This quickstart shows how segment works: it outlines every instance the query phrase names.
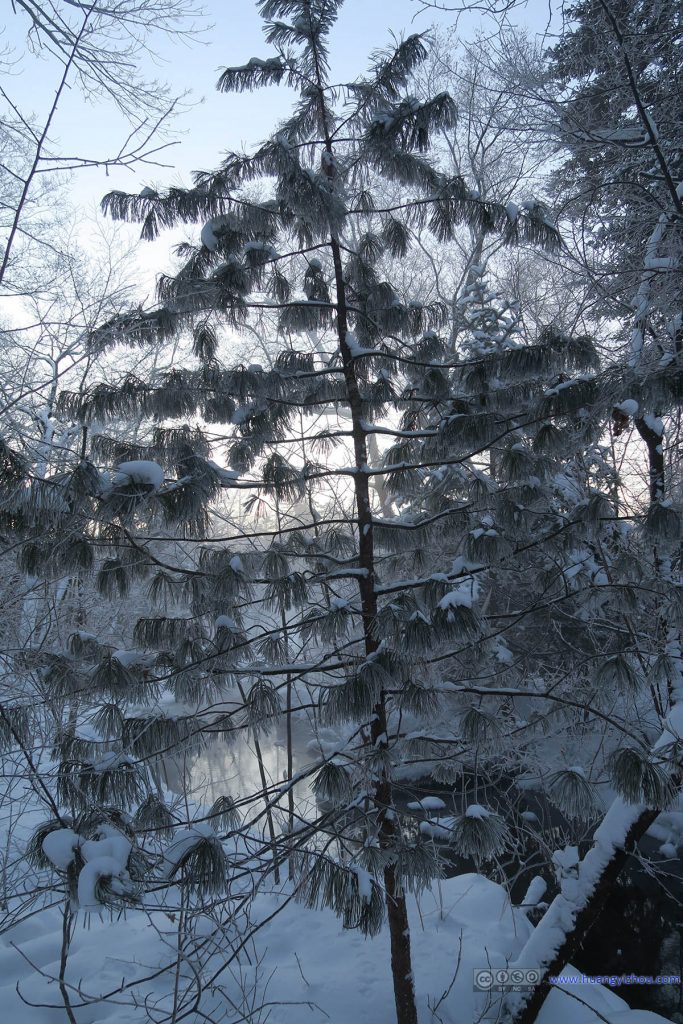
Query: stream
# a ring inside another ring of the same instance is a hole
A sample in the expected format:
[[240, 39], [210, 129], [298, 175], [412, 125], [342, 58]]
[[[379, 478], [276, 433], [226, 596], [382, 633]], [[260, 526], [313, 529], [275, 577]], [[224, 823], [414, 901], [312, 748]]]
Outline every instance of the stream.
[[[573, 965], [586, 974], [676, 974], [683, 977], [683, 864], [680, 857], [663, 864], [664, 880], [654, 877], [650, 864], [663, 861], [658, 851], [659, 841], [646, 837], [640, 848], [641, 858], [632, 858]], [[233, 744], [214, 744], [194, 760], [190, 774], [193, 799], [208, 805], [226, 793], [237, 800], [261, 790], [261, 779], [253, 745], [244, 733]], [[683, 985], [643, 986], [621, 986], [617, 993], [634, 1009], [650, 1010], [683, 1024]], [[396, 804], [405, 811], [410, 803], [429, 797], [440, 797], [446, 806], [441, 815], [457, 814], [464, 802], [460, 793], [454, 794], [453, 788], [434, 784], [429, 778], [405, 780], [397, 786]], [[518, 853], [502, 865], [494, 880], [507, 882], [513, 902], [521, 903], [531, 878], [539, 872], [552, 884], [548, 869], [537, 855], [527, 862], [526, 855]], [[269, 785], [283, 781], [287, 772], [286, 726], [282, 722], [261, 740], [262, 757]], [[292, 723], [294, 773], [300, 771], [320, 758], [320, 747], [308, 721], [294, 716]], [[545, 828], [557, 827], [558, 837], [567, 824], [540, 794], [528, 790], [521, 794], [522, 805], [536, 816]], [[307, 779], [295, 786], [295, 812], [307, 818], [316, 813], [316, 802]], [[440, 843], [446, 854], [446, 876], [477, 870], [475, 863], [456, 856]], [[487, 803], [494, 808], [509, 799], [510, 790], [501, 788], [496, 791], [478, 793], [476, 802]], [[424, 816], [433, 818], [436, 812], [431, 809]]]

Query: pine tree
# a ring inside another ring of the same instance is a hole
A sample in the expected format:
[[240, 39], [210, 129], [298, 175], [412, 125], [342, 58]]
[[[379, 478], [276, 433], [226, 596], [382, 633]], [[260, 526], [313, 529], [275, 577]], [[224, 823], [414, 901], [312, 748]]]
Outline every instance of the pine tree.
[[[364, 741], [354, 756], [372, 794], [365, 857], [379, 872], [389, 920], [397, 1015], [402, 1024], [416, 1019], [404, 890], [430, 877], [422, 854], [407, 841], [393, 807], [391, 749], [397, 724], [388, 718], [414, 670], [401, 651], [382, 642], [377, 625], [376, 548], [369, 485], [367, 434], [393, 397], [397, 362], [434, 358], [434, 332], [444, 325], [445, 311], [439, 303], [426, 307], [404, 300], [372, 268], [383, 250], [402, 256], [407, 251], [411, 223], [428, 223], [436, 237], [445, 240], [460, 221], [514, 238], [553, 243], [556, 237], [541, 208], [532, 206], [512, 220], [505, 209], [479, 199], [460, 177], [446, 177], [425, 158], [431, 130], [452, 124], [456, 111], [446, 93], [420, 103], [403, 93], [411, 71], [426, 54], [423, 40], [415, 35], [373, 58], [369, 75], [345, 88], [346, 107], [335, 111], [336, 89], [329, 83], [327, 37], [341, 5], [330, 0], [271, 0], [259, 4], [275, 56], [224, 71], [218, 88], [237, 91], [285, 81], [301, 93], [296, 111], [253, 156], [229, 155], [216, 173], [197, 175], [194, 189], [159, 195], [147, 189], [138, 197], [110, 194], [104, 206], [117, 217], [143, 218], [143, 237], [153, 237], [159, 226], [207, 217], [200, 247], [187, 247], [182, 272], [158, 285], [163, 306], [151, 313], [119, 319], [99, 330], [93, 344], [143, 341], [193, 326], [198, 370], [173, 372], [160, 388], [132, 379], [116, 390], [102, 387], [82, 401], [62, 405], [75, 416], [88, 419], [140, 409], [165, 421], [200, 411], [206, 422], [237, 423], [228, 458], [235, 472], [257, 469], [263, 491], [287, 500], [301, 497], [305, 483], [343, 473], [354, 494], [353, 534], [322, 525], [317, 558], [326, 569], [321, 577], [292, 569], [292, 558], [306, 557], [311, 544], [294, 531], [286, 544], [275, 539], [263, 558], [268, 599], [282, 610], [301, 603], [304, 591], [317, 584], [330, 604], [326, 612], [300, 624], [314, 637], [341, 637], [351, 628], [353, 643], [320, 655], [316, 670], [323, 671], [322, 714], [329, 722], [353, 720], [361, 726]], [[235, 651], [246, 645], [234, 601], [245, 601], [251, 571], [225, 549], [203, 548], [191, 583], [194, 615], [217, 614], [217, 636], [203, 639], [186, 620], [152, 618], [139, 621], [135, 636], [142, 645], [182, 645], [189, 667], [174, 661], [175, 686], [201, 657], [209, 657], [222, 678], [233, 668]], [[176, 464], [176, 482], [166, 487], [148, 467], [141, 471], [124, 462], [105, 502], [118, 541], [145, 494], [152, 491], [163, 515], [201, 536], [207, 503], [226, 481], [226, 474], [208, 462], [202, 436], [160, 426], [156, 432], [161, 457]], [[250, 313], [277, 304], [281, 331], [329, 329], [337, 350], [326, 356], [283, 351], [272, 373], [253, 367], [224, 372], [214, 357], [218, 324], [241, 326]], [[308, 452], [303, 466], [284, 455], [293, 410], [329, 410], [341, 402], [350, 410], [351, 430], [324, 430], [313, 442], [336, 447], [343, 439], [352, 466], [337, 471], [315, 467]], [[346, 882], [325, 855], [303, 869], [302, 890], [310, 902], [331, 901], [368, 930], [377, 927], [379, 888], [360, 889], [359, 875], [345, 871]], [[280, 712], [278, 677], [287, 669], [270, 664], [254, 676], [245, 698], [250, 727]], [[321, 768], [316, 790], [337, 802], [354, 778], [333, 760]], [[393, 210], [374, 210], [371, 182], [378, 174], [394, 181], [407, 195]], [[121, 554], [102, 570], [103, 580], [124, 581], [143, 557]], [[251, 182], [273, 178], [272, 198], [257, 202], [248, 189]], [[113, 657], [104, 662], [117, 691], [124, 685]], [[359, 593], [351, 605], [342, 580], [355, 579]], [[335, 893], [352, 892], [359, 889], [351, 904]], [[126, 720], [123, 733], [134, 736], [136, 727]], [[272, 660], [278, 630], [267, 649]]]

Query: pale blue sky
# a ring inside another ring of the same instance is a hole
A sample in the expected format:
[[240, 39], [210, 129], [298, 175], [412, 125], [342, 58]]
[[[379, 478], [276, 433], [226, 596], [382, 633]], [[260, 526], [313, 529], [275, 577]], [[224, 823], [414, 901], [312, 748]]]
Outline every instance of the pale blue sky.
[[[173, 166], [169, 168], [135, 166], [133, 170], [115, 168], [107, 175], [103, 168], [78, 170], [73, 176], [71, 191], [74, 202], [92, 210], [104, 194], [114, 188], [136, 193], [145, 185], [191, 184], [190, 171], [215, 168], [223, 151], [250, 147], [268, 135], [276, 122], [290, 111], [291, 95], [282, 86], [245, 94], [218, 94], [214, 87], [222, 67], [243, 63], [252, 56], [268, 56], [269, 48], [262, 36], [262, 25], [253, 0], [203, 0], [209, 25], [200, 42], [178, 43], [159, 35], [149, 41], [153, 53], [143, 70], [146, 76], [167, 81], [176, 94], [190, 91], [189, 106], [174, 122], [179, 141], [162, 158]], [[398, 35], [427, 30], [433, 23], [450, 26], [455, 21], [452, 13], [432, 11], [421, 13], [419, 0], [345, 0], [331, 43], [333, 77], [339, 81], [350, 80], [365, 69], [370, 51], [390, 43], [390, 31]], [[127, 134], [126, 124], [110, 102], [86, 103], [77, 89], [70, 90], [61, 100], [50, 136], [61, 154], [95, 158], [111, 157]], [[25, 37], [27, 22], [24, 13], [4, 0], [8, 18], [0, 42], [11, 48], [17, 64], [2, 84], [21, 105], [39, 118], [50, 104], [62, 70], [53, 60], [41, 60], [26, 52]], [[516, 15], [517, 21], [540, 33], [546, 28], [550, 0], [529, 0], [527, 7]], [[166, 263], [169, 238], [144, 247], [143, 263], [149, 267]], [[470, 38], [482, 27], [479, 15], [471, 15], [459, 25], [461, 36]]]
[[[84, 200], [92, 200], [114, 187], [136, 192], [143, 183], [188, 180], [191, 169], [213, 167], [222, 151], [257, 143], [271, 131], [274, 122], [289, 111], [290, 99], [285, 88], [275, 88], [250, 94], [222, 95], [214, 91], [220, 69], [231, 64], [240, 64], [252, 56], [267, 56], [269, 48], [261, 36], [262, 23], [252, 0], [205, 0], [208, 22], [214, 26], [204, 33], [203, 42], [174, 43], [160, 36], [150, 42], [159, 58], [155, 63], [150, 59], [146, 73], [167, 81], [178, 94], [191, 90], [190, 108], [174, 121], [180, 134], [180, 144], [169, 150], [164, 159], [174, 165], [174, 170], [138, 168], [134, 171], [113, 171], [108, 178], [102, 170], [79, 171], [75, 193]], [[453, 24], [453, 14], [430, 11], [419, 15], [418, 0], [346, 0], [331, 41], [334, 76], [340, 80], [351, 79], [364, 69], [370, 50], [388, 43], [390, 30], [398, 34], [426, 30], [431, 23]], [[62, 153], [96, 157], [111, 155], [126, 135], [125, 124], [109, 104], [85, 104], [77, 89], [62, 99], [52, 133]], [[14, 78], [7, 81], [8, 91], [39, 115], [52, 97], [60, 71], [53, 61], [39, 60], [23, 54], [26, 20], [20, 9], [13, 15], [10, 8], [3, 41], [14, 47], [14, 55], [21, 58]], [[547, 19], [547, 0], [530, 0], [522, 18], [542, 31]], [[461, 27], [468, 35], [478, 27], [478, 16], [472, 16]]]

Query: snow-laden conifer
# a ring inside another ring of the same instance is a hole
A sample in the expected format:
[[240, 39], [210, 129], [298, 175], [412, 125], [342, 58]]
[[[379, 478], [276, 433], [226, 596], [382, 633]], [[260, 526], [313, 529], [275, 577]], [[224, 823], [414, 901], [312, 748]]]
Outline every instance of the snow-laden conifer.
[[[520, 203], [514, 215], [429, 159], [430, 135], [454, 126], [456, 111], [449, 95], [415, 100], [409, 77], [426, 52], [426, 40], [415, 35], [372, 57], [369, 74], [339, 89], [328, 76], [328, 36], [340, 6], [336, 0], [270, 0], [260, 3], [270, 53], [222, 73], [220, 88], [234, 92], [285, 81], [300, 95], [291, 117], [253, 153], [228, 153], [217, 170], [197, 173], [193, 187], [109, 195], [104, 205], [116, 218], [140, 221], [145, 238], [178, 224], [192, 225], [179, 272], [160, 279], [156, 308], [120, 313], [90, 333], [92, 354], [174, 338], [187, 357], [146, 379], [132, 374], [62, 394], [59, 411], [86, 439], [69, 472], [25, 484], [27, 466], [8, 449], [1, 454], [3, 508], [20, 545], [23, 572], [81, 578], [115, 614], [126, 612], [126, 646], [115, 646], [105, 612], [94, 640], [69, 627], [75, 642], [28, 643], [21, 670], [60, 703], [55, 799], [70, 820], [100, 809], [105, 819], [125, 813], [146, 849], [146, 892], [184, 889], [193, 903], [229, 896], [235, 873], [234, 844], [245, 843], [240, 865], [256, 886], [275, 881], [286, 862], [297, 897], [310, 906], [326, 906], [370, 935], [389, 923], [398, 1024], [416, 1021], [406, 900], [443, 870], [432, 832], [418, 828], [400, 799], [408, 761], [449, 789], [459, 806], [452, 830], [455, 849], [485, 866], [516, 842], [520, 819], [497, 799], [485, 807], [468, 799], [471, 787], [495, 787], [503, 772], [528, 779], [567, 728], [615, 743], [631, 726], [623, 701], [640, 699], [644, 688], [614, 629], [631, 571], [622, 567], [643, 534], [618, 522], [601, 437], [615, 404], [615, 377], [625, 394], [637, 394], [625, 371], [603, 373], [591, 339], [526, 329], [519, 303], [495, 289], [484, 266], [472, 269], [456, 307], [406, 289], [392, 261], [409, 260], [414, 229], [424, 229], [441, 244], [462, 224], [504, 240], [557, 245], [557, 233], [539, 202]], [[199, 757], [246, 734], [253, 744], [261, 784], [251, 793], [173, 806], [173, 786], [185, 793]], [[302, 721], [308, 713], [327, 747], [296, 774], [290, 756], [284, 779], [267, 777], [263, 750], [275, 728]], [[585, 822], [593, 813], [579, 774], [535, 773], [568, 818]], [[257, 327], [279, 350], [272, 359], [235, 365], [225, 353], [235, 331]], [[292, 810], [309, 777], [319, 806]], [[655, 386], [638, 378], [638, 401], [651, 408]], [[106, 876], [102, 872], [90, 893], [105, 898]], [[672, 541], [676, 530], [664, 523], [659, 533]]]

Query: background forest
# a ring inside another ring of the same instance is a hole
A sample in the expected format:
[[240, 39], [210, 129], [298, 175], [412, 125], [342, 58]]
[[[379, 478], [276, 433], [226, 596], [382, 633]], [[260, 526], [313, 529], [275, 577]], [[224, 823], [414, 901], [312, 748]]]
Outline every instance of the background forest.
[[[219, 71], [209, 166], [174, 179], [173, 159], [193, 165], [191, 76], [160, 83], [156, 67], [173, 44], [188, 53], [217, 40], [208, 15], [189, 0], [15, 0], [6, 7], [11, 44], [0, 55], [0, 603], [0, 994], [15, 1024], [267, 1024], [476, 1024], [643, 1024], [683, 1020], [681, 901], [683, 739], [681, 402], [683, 397], [683, 10], [677, 0], [578, 0], [544, 7], [510, 0], [408, 0], [410, 28], [391, 3], [375, 0], [365, 20], [353, 0], [227, 0], [228, 35], [258, 15], [263, 49]], [[266, 137], [240, 145], [242, 107], [272, 116]], [[80, 204], [94, 187], [101, 213]]]

